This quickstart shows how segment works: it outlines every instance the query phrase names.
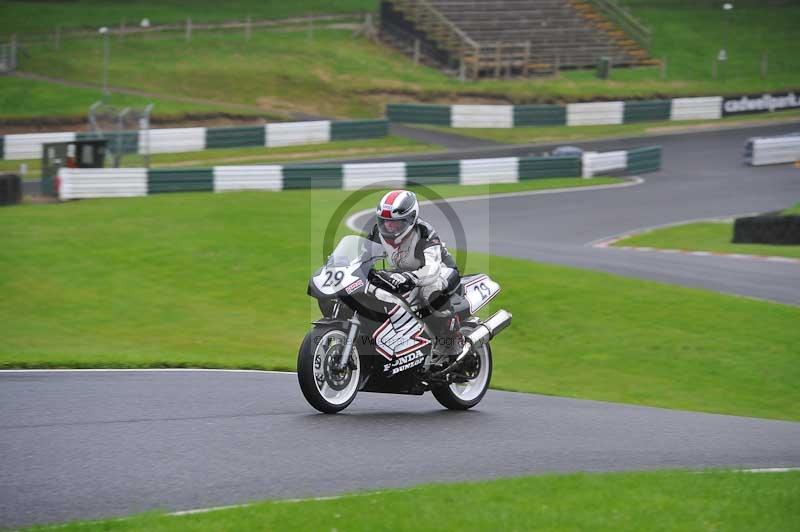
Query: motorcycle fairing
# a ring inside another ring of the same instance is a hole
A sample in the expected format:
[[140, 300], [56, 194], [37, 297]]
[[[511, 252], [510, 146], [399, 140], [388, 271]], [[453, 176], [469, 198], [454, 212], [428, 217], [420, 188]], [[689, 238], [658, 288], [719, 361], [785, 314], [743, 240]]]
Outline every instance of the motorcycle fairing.
[[418, 350], [430, 344], [430, 340], [422, 336], [423, 327], [417, 318], [396, 304], [389, 314], [388, 318], [375, 332], [372, 337], [375, 341], [375, 350], [387, 360], [392, 361], [397, 358]]
[[500, 289], [500, 285], [484, 274], [462, 277], [461, 286], [465, 298], [469, 306], [470, 314], [474, 315], [499, 293]]

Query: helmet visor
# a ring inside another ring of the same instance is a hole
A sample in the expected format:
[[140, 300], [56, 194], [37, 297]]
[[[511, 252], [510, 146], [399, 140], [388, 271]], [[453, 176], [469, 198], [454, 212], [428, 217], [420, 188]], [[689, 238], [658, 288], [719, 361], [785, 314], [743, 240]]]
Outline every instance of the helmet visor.
[[390, 219], [378, 218], [378, 227], [380, 232], [385, 238], [394, 239], [401, 235], [411, 226], [411, 219]]

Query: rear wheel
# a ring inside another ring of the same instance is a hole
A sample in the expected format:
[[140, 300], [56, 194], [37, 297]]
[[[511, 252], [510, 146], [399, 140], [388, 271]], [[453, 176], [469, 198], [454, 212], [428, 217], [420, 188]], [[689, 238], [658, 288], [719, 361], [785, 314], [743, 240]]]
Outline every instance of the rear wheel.
[[311, 406], [324, 413], [336, 413], [347, 407], [354, 399], [357, 393], [360, 380], [360, 361], [354, 345], [348, 366], [339, 371], [337, 367], [347, 339], [347, 332], [333, 325], [315, 326], [306, 336], [298, 352], [297, 374], [302, 393]]
[[[475, 406], [480, 402], [488, 389], [492, 373], [492, 355], [490, 345], [487, 343], [467, 355], [462, 362], [462, 368], [459, 372], [471, 378], [465, 380], [461, 379], [448, 385], [441, 385], [433, 388], [432, 393], [439, 403], [448, 409], [459, 410], [466, 410]], [[465, 336], [472, 332], [471, 328], [465, 327], [461, 329]]]

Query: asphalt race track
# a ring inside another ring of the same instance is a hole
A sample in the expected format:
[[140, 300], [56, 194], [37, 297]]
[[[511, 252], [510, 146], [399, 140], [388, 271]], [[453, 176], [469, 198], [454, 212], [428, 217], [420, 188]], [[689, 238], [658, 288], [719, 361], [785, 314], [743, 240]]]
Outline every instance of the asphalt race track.
[[295, 375], [248, 372], [173, 371], [0, 373], [0, 490], [0, 524], [10, 526], [128, 514], [156, 508], [178, 510], [234, 504], [258, 499], [332, 495], [344, 491], [550, 472], [722, 467], [752, 468], [800, 465], [800, 424], [495, 391], [490, 391], [476, 410], [456, 413], [442, 409], [429, 393], [421, 398], [362, 393], [343, 415], [329, 416], [315, 413], [302, 398]]
[[[798, 130], [798, 125], [785, 125], [640, 139], [574, 143], [586, 149], [605, 151], [655, 145], [663, 146], [663, 171], [642, 176], [645, 182], [641, 185], [618, 189], [528, 195], [449, 201], [464, 228], [470, 250], [578, 267], [791, 304], [800, 306], [800, 263], [724, 257], [658, 253], [593, 247], [592, 243], [631, 231], [689, 220], [723, 217], [780, 210], [800, 201], [800, 170], [790, 165], [751, 167], [742, 164], [743, 145], [748, 137], [756, 135], [774, 135]], [[422, 208], [422, 216], [433, 224], [447, 243], [456, 242], [450, 221], [435, 206]], [[521, 156], [546, 149], [498, 148], [488, 152], [480, 149], [480, 157]], [[370, 222], [370, 215], [355, 219], [355, 226], [361, 228]], [[473, 150], [468, 156], [477, 157]]]
[[[800, 466], [800, 423], [783, 422], [494, 391], [473, 412], [445, 412], [429, 394], [420, 398], [362, 393], [343, 415], [318, 415], [304, 401], [294, 375], [253, 372], [174, 371], [126, 371], [0, 372], [0, 527], [117, 516], [159, 508], [173, 511], [243, 503], [252, 500], [333, 495], [347, 491], [548, 472], [601, 471], [712, 467], [759, 468]], [[786, 125], [748, 130], [735, 130], [648, 139], [577, 143], [585, 148], [607, 150], [659, 144], [664, 147], [664, 171], [644, 176], [644, 183], [624, 188], [450, 202], [469, 236], [470, 249], [591, 269], [800, 305], [800, 267], [797, 263], [642, 252], [592, 247], [592, 243], [621, 233], [684, 220], [769, 211], [787, 207], [800, 198], [800, 170], [787, 166], [752, 168], [741, 165], [742, 146], [746, 137], [797, 130], [797, 126]], [[437, 158], [488, 157], [529, 154], [541, 149], [482, 146], [478, 151], [439, 154]], [[454, 236], [434, 206], [422, 210], [449, 240]]]

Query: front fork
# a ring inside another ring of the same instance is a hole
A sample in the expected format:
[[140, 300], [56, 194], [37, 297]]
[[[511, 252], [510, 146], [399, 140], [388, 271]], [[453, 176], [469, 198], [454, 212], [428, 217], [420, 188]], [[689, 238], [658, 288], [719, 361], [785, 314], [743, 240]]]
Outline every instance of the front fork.
[[336, 367], [337, 370], [342, 371], [346, 368], [349, 362], [355, 341], [359, 331], [361, 323], [358, 318], [358, 314], [354, 313], [352, 317], [348, 320], [350, 324], [348, 335], [341, 357]]

